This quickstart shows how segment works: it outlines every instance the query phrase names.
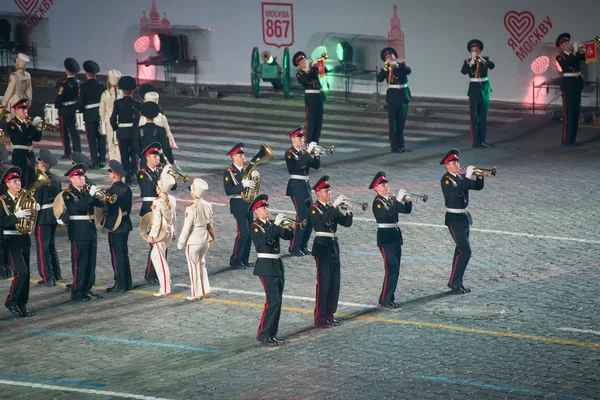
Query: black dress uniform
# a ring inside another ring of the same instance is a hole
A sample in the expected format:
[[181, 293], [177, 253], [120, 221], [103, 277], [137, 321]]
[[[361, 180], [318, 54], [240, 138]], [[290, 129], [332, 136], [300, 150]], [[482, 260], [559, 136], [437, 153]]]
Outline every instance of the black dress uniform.
[[[7, 192], [0, 197], [0, 224], [3, 231], [3, 245], [7, 264], [11, 267], [14, 277], [5, 304], [11, 313], [16, 315], [25, 317], [32, 316], [32, 313], [28, 312], [26, 306], [29, 297], [30, 275], [30, 251], [31, 243], [29, 235], [20, 233], [15, 227], [19, 220], [15, 214], [15, 204], [18, 199]], [[4, 186], [10, 179], [20, 179], [20, 169], [17, 167], [11, 167], [4, 172], [1, 181]]]
[[[482, 57], [486, 62], [474, 62], [471, 67], [471, 58], [466, 59], [463, 63], [461, 73], [470, 77], [470, 81], [468, 90], [470, 113], [470, 134], [473, 147], [493, 147], [486, 143], [487, 123], [487, 117], [490, 101], [490, 95], [492, 91], [488, 78], [488, 70], [495, 69], [495, 64], [487, 57]], [[483, 43], [476, 39], [469, 41], [467, 47], [469, 52], [475, 46], [483, 51]]]
[[[289, 240], [294, 236], [292, 231], [276, 225], [270, 220], [264, 221], [257, 219], [251, 224], [251, 235], [258, 257], [254, 269], [254, 275], [259, 276], [266, 295], [266, 300], [257, 335], [257, 339], [263, 344], [274, 345], [282, 341], [277, 337], [285, 279], [284, 267], [280, 257], [280, 239]], [[264, 194], [256, 197], [249, 207], [249, 211], [252, 212], [260, 207], [268, 206], [268, 196]]]
[[[321, 85], [317, 66], [315, 66], [308, 72], [300, 69], [297, 73], [297, 80], [303, 87], [305, 91], [305, 100], [306, 122], [305, 128], [307, 137], [307, 143], [314, 141], [318, 144], [321, 134], [324, 110], [323, 105], [326, 98]], [[305, 52], [297, 52], [293, 58], [294, 67], [298, 67], [301, 60], [306, 59]]]
[[[81, 145], [79, 133], [76, 129], [76, 115], [79, 92], [79, 81], [73, 76], [69, 76], [61, 82], [55, 102], [55, 107], [58, 111], [61, 134], [61, 138], [64, 150], [64, 158], [69, 158], [71, 154], [71, 148], [70, 139], [73, 143], [73, 151], [81, 152]], [[67, 71], [73, 74], [77, 74], [80, 70], [79, 64], [72, 58], [67, 58], [64, 62], [64, 66]]]
[[[141, 104], [133, 99], [130, 95], [124, 95], [122, 99], [115, 100], [114, 109], [110, 121], [112, 127], [116, 134], [118, 141], [122, 164], [128, 173], [126, 180], [127, 185], [131, 183], [130, 175], [134, 174], [137, 169], [137, 157], [134, 143], [136, 128], [138, 124], [139, 116], [139, 111]], [[129, 76], [124, 76], [119, 81], [119, 89], [130, 92], [134, 90], [136, 86], [135, 79]]]
[[[50, 171], [45, 172], [50, 181], [50, 186], [43, 186], [37, 189], [34, 194], [34, 198], [40, 206], [35, 228], [35, 237], [37, 249], [36, 253], [37, 259], [38, 271], [42, 280], [40, 282], [54, 287], [56, 280], [62, 279], [59, 259], [55, 244], [55, 238], [57, 226], [56, 218], [53, 212], [53, 203], [56, 197], [62, 191], [62, 185], [59, 177]], [[41, 148], [39, 152], [39, 160], [51, 166], [55, 166], [58, 162], [55, 156], [46, 148]]]
[[[147, 122], [146, 124], [137, 128], [134, 143], [135, 151], [140, 157], [140, 166], [143, 167], [147, 164], [145, 158], [142, 154], [142, 151], [151, 144], [157, 142], [161, 144], [161, 163], [165, 163], [167, 160], [172, 166], [174, 163], [174, 159], [173, 154], [167, 135], [165, 128], [157, 125], [153, 122]], [[159, 106], [153, 102], [147, 102], [141, 105], [141, 114], [148, 119], [153, 119], [157, 117], [160, 111]]]
[[[344, 213], [330, 203], [324, 204], [317, 200], [311, 207], [310, 215], [315, 233], [312, 254], [315, 258], [317, 270], [316, 305], [314, 316], [315, 325], [322, 326], [338, 325], [341, 323], [333, 318], [337, 308], [340, 289], [340, 257], [339, 246], [336, 234], [338, 224], [349, 228], [354, 220], [351, 212]], [[329, 177], [324, 175], [312, 189], [316, 192], [321, 189], [329, 188]]]
[[[567, 147], [574, 147], [579, 145], [576, 140], [579, 123], [581, 104], [581, 95], [584, 84], [581, 74], [580, 63], [585, 60], [585, 54], [578, 52], [571, 52], [567, 53], [563, 51], [555, 57], [561, 68], [562, 74], [560, 86], [562, 94], [563, 104], [563, 130], [561, 138], [561, 145]], [[556, 40], [556, 47], [560, 47], [563, 42], [570, 41], [570, 34], [564, 32]]]
[[[71, 255], [73, 275], [73, 284], [71, 296], [73, 300], [84, 301], [97, 297], [91, 290], [94, 282], [96, 265], [97, 245], [97, 234], [94, 219], [94, 207], [104, 207], [104, 202], [90, 195], [88, 188], [77, 189], [71, 184], [62, 194], [69, 218], [68, 225], [68, 237], [71, 242]], [[76, 164], [70, 170], [66, 172], [64, 176], [84, 175], [86, 168], [84, 164]]]
[[[34, 176], [36, 163], [32, 147], [33, 142], [39, 142], [42, 137], [42, 131], [27, 121], [22, 121], [15, 117], [8, 122], [7, 128], [10, 135], [10, 140], [13, 146], [12, 164], [20, 168], [22, 172], [22, 187], [26, 187]], [[16, 109], [23, 108], [27, 108], [27, 99], [21, 99], [12, 107]]]
[[[4, 251], [2, 229], [0, 229], [0, 280], [7, 279], [12, 276], [12, 272], [10, 268], [6, 263], [5, 258], [5, 253]], [[4, 146], [0, 145], [0, 175], [3, 175], [8, 168], [4, 163], [4, 161], [8, 160], [8, 152]], [[0, 181], [0, 195], [6, 194], [6, 189], [4, 185]]]
[[[378, 194], [374, 199], [372, 207], [375, 218], [378, 225], [377, 238], [377, 245], [382, 253], [385, 269], [385, 275], [381, 294], [379, 298], [379, 304], [389, 308], [397, 308], [395, 301], [395, 291], [397, 286], [400, 270], [401, 252], [401, 248], [403, 244], [403, 239], [401, 231], [398, 225], [399, 217], [399, 213], [406, 214], [410, 214], [412, 210], [412, 202], [402, 202], [392, 196], [387, 197]], [[373, 189], [380, 184], [387, 183], [385, 172], [381, 171], [374, 178], [368, 189]]]
[[[130, 262], [128, 252], [128, 240], [132, 227], [130, 216], [132, 205], [132, 192], [128, 185], [120, 181], [116, 181], [106, 192], [110, 195], [117, 194], [117, 200], [114, 204], [108, 203], [108, 214], [104, 226], [105, 229], [109, 230], [108, 237], [111, 258], [115, 279], [115, 285], [107, 291], [126, 291], [132, 289], [132, 279]], [[117, 160], [112, 160], [108, 163], [110, 167], [109, 171], [118, 176], [125, 177], [127, 173], [123, 166]], [[122, 217], [120, 224], [115, 228], [119, 209], [121, 209]]]
[[[237, 233], [234, 248], [230, 260], [230, 266], [241, 269], [245, 269], [252, 266], [249, 262], [249, 257], [251, 245], [250, 228], [253, 218], [252, 212], [248, 208], [248, 204], [241, 198], [241, 194], [245, 189], [242, 183], [243, 178], [246, 171], [246, 165], [240, 171], [233, 163], [225, 171], [223, 175], [224, 184], [224, 188], [226, 195], [231, 196], [230, 201], [230, 212], [234, 217], [236, 221]], [[244, 143], [237, 143], [227, 154], [231, 156], [235, 154], [244, 154]]]
[[[411, 93], [407, 83], [407, 77], [411, 72], [411, 68], [404, 62], [398, 64], [397, 68], [392, 68], [391, 73], [382, 68], [377, 77], [378, 82], [382, 82], [386, 80], [388, 85], [386, 93], [386, 100], [388, 111], [388, 128], [390, 147], [392, 152], [404, 152], [409, 151], [405, 146], [404, 136], [403, 134], [409, 107], [409, 102], [411, 99]], [[385, 63], [387, 54], [392, 54], [397, 58], [397, 52], [392, 48], [389, 47], [382, 50], [381, 54], [381, 58]]]
[[[83, 118], [85, 123], [86, 135], [88, 140], [91, 160], [93, 164], [90, 168], [104, 168], [106, 160], [106, 136], [100, 133], [100, 113], [99, 115], [100, 99], [106, 87], [94, 77], [81, 84], [80, 93], [78, 104], [78, 110], [83, 113]], [[98, 64], [93, 61], [85, 61], [82, 66], [86, 72], [95, 75], [100, 71]]]
[[[449, 229], [453, 240], [456, 246], [452, 266], [452, 272], [448, 284], [454, 293], [462, 294], [470, 290], [463, 287], [463, 277], [468, 263], [471, 256], [471, 249], [469, 241], [470, 226], [472, 223], [472, 218], [468, 210], [469, 190], [481, 190], [484, 186], [484, 181], [483, 177], [477, 177], [475, 180], [469, 179], [460, 174], [453, 175], [446, 171], [441, 180], [441, 186], [446, 207], [445, 224]], [[440, 163], [445, 165], [448, 161], [459, 161], [459, 149], [453, 149], [446, 154]]]
[[[289, 251], [294, 255], [309, 255], [308, 244], [312, 230], [312, 223], [310, 218], [308, 218], [308, 211], [313, 203], [309, 183], [309, 172], [310, 168], [317, 170], [320, 168], [320, 156], [312, 156], [305, 150], [292, 147], [286, 151], [285, 156], [286, 163], [290, 178], [287, 186], [286, 195], [290, 197], [293, 202], [296, 212], [296, 221], [308, 220], [305, 229], [297, 225], [294, 231], [294, 237], [290, 244]], [[288, 135], [291, 138], [299, 136], [303, 136], [303, 127], [299, 127]]]

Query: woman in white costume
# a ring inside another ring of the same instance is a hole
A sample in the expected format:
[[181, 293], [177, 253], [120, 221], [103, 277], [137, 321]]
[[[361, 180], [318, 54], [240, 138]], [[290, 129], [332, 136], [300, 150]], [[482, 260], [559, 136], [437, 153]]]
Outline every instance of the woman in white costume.
[[20, 52], [15, 59], [15, 71], [11, 73], [6, 91], [2, 100], [2, 104], [6, 109], [10, 111], [10, 119], [14, 118], [15, 114], [15, 110], [11, 107], [20, 100], [24, 98], [28, 98], [27, 106], [31, 108], [32, 100], [32, 86], [30, 74], [26, 71], [26, 67], [30, 60], [28, 56]]
[[[172, 149], [178, 149], [172, 133], [167, 119], [165, 115], [161, 111], [153, 122], [158, 126], [164, 127], [166, 131], [168, 140], [170, 145]], [[147, 92], [144, 97], [144, 102], [150, 101], [158, 104], [159, 98], [159, 94], [156, 92]], [[146, 118], [140, 115], [139, 126], [144, 126], [147, 122]]]
[[113, 69], [108, 71], [108, 77], [107, 90], [104, 91], [101, 97], [99, 111], [102, 122], [102, 133], [108, 137], [106, 138], [108, 149], [108, 158], [111, 160], [121, 161], [120, 153], [116, 136], [110, 123], [110, 119], [114, 108], [114, 101], [123, 97], [122, 90], [118, 89], [118, 83], [121, 76], [121, 72]]

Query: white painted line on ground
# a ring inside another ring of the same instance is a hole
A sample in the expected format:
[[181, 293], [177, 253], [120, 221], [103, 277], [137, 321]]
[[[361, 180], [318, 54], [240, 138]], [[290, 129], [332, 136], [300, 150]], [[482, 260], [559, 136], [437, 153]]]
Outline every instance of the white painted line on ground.
[[596, 335], [600, 336], [600, 331], [589, 330], [573, 328], [565, 327], [561, 327], [557, 329], [560, 331], [565, 331], [579, 333], [584, 333]]

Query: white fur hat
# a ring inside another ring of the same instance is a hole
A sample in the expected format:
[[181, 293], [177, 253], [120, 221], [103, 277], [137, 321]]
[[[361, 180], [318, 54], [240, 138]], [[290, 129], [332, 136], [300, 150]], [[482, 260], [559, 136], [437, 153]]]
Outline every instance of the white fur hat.
[[158, 104], [159, 98], [159, 94], [156, 92], [149, 92], [145, 94], [144, 99], [146, 101], [150, 101]]
[[22, 53], [18, 53], [17, 58], [16, 56], [15, 62], [18, 68], [25, 68], [26, 66], [30, 61], [30, 59], [27, 55]]
[[190, 186], [190, 190], [194, 195], [197, 199], [201, 199], [208, 189], [209, 187], [206, 181], [202, 179], [198, 178], [196, 178], [192, 180], [192, 185]]
[[108, 80], [111, 85], [116, 86], [118, 85], [119, 79], [120, 79], [122, 75], [120, 71], [118, 70], [113, 69], [108, 71]]
[[175, 184], [176, 182], [174, 178], [167, 172], [163, 171], [160, 176], [157, 184], [158, 184], [159, 189], [164, 193], [168, 194], [171, 189]]

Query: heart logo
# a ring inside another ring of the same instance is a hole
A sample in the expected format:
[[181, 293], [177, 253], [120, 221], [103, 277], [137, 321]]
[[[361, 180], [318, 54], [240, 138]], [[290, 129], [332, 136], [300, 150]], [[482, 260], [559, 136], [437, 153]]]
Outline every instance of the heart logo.
[[28, 15], [35, 9], [38, 5], [39, 0], [14, 0], [16, 4], [23, 14]]
[[535, 19], [531, 12], [527, 11], [521, 12], [512, 11], [512, 10], [505, 14], [504, 21], [504, 25], [507, 30], [515, 40], [520, 44], [524, 39], [533, 29], [535, 25]]

